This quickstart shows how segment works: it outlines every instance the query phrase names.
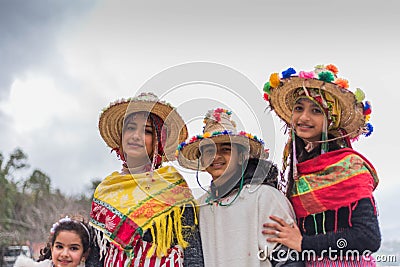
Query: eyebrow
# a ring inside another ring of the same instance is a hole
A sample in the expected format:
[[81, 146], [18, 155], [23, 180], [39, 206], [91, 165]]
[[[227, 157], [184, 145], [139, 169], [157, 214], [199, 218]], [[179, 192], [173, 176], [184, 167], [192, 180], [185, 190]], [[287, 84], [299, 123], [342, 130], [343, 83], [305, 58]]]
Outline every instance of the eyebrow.
[[221, 146], [227, 146], [231, 147], [232, 146], [231, 143], [227, 143], [229, 142], [225, 143], [221, 143]]
[[[56, 240], [55, 244], [60, 245], [66, 246], [67, 245], [61, 242], [57, 241]], [[67, 246], [77, 246], [81, 247], [81, 244], [70, 244]]]
[[304, 101], [309, 101], [313, 107], [317, 107], [320, 108], [320, 106], [313, 101], [305, 99], [301, 99], [297, 101], [296, 100], [295, 106], [296, 104], [299, 105], [304, 105]]

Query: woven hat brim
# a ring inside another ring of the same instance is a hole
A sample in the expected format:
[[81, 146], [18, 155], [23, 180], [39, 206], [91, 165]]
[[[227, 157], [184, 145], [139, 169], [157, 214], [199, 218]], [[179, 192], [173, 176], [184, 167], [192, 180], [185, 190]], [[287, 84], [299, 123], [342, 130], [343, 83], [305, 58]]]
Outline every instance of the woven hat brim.
[[329, 93], [339, 100], [341, 107], [341, 113], [339, 127], [343, 129], [348, 133], [352, 133], [349, 138], [354, 138], [360, 134], [358, 130], [365, 124], [365, 121], [363, 113], [363, 108], [361, 103], [357, 104], [354, 94], [350, 91], [332, 83], [326, 82], [316, 79], [309, 79], [293, 76], [289, 78], [281, 80], [281, 85], [276, 88], [271, 88], [271, 93], [269, 97], [271, 107], [280, 118], [290, 126], [292, 114], [294, 104], [296, 100], [294, 94], [297, 89], [302, 87], [320, 89]]
[[246, 148], [249, 154], [249, 158], [255, 158], [268, 159], [268, 153], [264, 151], [263, 145], [259, 142], [251, 139], [245, 136], [237, 135], [222, 134], [206, 138], [197, 140], [189, 143], [182, 148], [178, 155], [178, 161], [180, 165], [186, 168], [194, 170], [199, 170], [204, 171], [206, 166], [202, 166], [199, 160], [200, 152], [198, 148], [206, 143], [209, 144], [212, 142], [216, 144], [219, 143], [232, 143], [236, 144], [241, 145]]
[[124, 118], [129, 115], [136, 112], [150, 112], [160, 117], [164, 123], [163, 127], [166, 127], [167, 136], [165, 145], [164, 146], [164, 152], [165, 154], [164, 161], [171, 161], [175, 160], [175, 151], [177, 146], [187, 138], [188, 134], [186, 125], [181, 117], [173, 107], [159, 102], [138, 101], [117, 103], [110, 107], [101, 114], [99, 121], [99, 128], [100, 134], [107, 145], [113, 149], [120, 147]]

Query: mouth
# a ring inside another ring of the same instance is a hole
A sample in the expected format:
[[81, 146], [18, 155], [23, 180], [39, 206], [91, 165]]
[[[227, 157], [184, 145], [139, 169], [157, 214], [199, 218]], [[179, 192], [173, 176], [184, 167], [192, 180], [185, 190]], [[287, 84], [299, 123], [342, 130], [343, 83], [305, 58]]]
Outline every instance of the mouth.
[[137, 143], [128, 143], [128, 146], [135, 148], [140, 148], [145, 147], [141, 144]]
[[304, 129], [313, 129], [314, 127], [315, 126], [303, 124], [297, 124], [297, 128]]
[[66, 260], [58, 260], [58, 262], [62, 265], [67, 265], [72, 261]]
[[226, 164], [222, 162], [215, 162], [210, 165], [210, 166], [214, 168], [214, 169], [218, 169], [223, 168], [223, 166]]

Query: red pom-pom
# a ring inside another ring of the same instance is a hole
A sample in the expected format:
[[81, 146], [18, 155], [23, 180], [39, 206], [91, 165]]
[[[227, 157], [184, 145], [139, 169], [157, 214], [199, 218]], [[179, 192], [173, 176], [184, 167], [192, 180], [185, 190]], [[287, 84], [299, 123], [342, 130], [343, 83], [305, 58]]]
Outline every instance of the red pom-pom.
[[263, 97], [265, 101], [269, 101], [269, 95], [266, 93], [264, 93]]
[[364, 112], [364, 115], [370, 115], [372, 111], [371, 112], [371, 108], [367, 108], [369, 109], [364, 110], [363, 114]]

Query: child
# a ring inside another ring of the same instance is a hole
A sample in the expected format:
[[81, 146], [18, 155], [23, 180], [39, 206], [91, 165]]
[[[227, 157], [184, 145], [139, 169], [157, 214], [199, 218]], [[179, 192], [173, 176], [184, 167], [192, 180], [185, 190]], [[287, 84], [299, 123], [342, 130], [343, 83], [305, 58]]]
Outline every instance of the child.
[[187, 129], [182, 119], [175, 109], [167, 103], [160, 101], [153, 93], [143, 93], [134, 98], [115, 102], [102, 111], [99, 121], [99, 127], [100, 133], [105, 142], [119, 157], [123, 163], [123, 169], [119, 172], [114, 172], [103, 180], [96, 189], [92, 204], [90, 225], [94, 227], [99, 255], [90, 258], [90, 263], [94, 266], [108, 266], [112, 267], [125, 266], [203, 266], [200, 236], [197, 227], [197, 218], [195, 212], [195, 201], [185, 181], [175, 168], [171, 166], [161, 166], [162, 162], [174, 159], [174, 153], [177, 145], [187, 137]]
[[219, 108], [208, 112], [204, 120], [205, 124], [202, 135], [195, 136], [187, 142], [180, 144], [178, 148], [178, 161], [184, 167], [196, 170], [206, 170], [212, 177], [210, 191], [200, 198], [200, 206], [199, 221], [205, 265], [210, 266], [271, 266], [271, 254], [278, 244], [274, 242], [266, 242], [261, 232], [262, 224], [272, 214], [279, 214], [289, 225], [295, 222], [294, 212], [288, 200], [274, 187], [278, 173], [276, 167], [270, 161], [266, 161], [267, 154], [263, 148], [263, 142], [256, 137], [244, 132], [237, 133], [235, 123], [231, 119], [231, 112], [224, 109]]
[[88, 227], [84, 221], [66, 216], [54, 224], [53, 225], [50, 231], [49, 241], [44, 249], [42, 249], [38, 262], [35, 262], [29, 258], [19, 256], [14, 266], [17, 267], [28, 267], [37, 266], [48, 267], [55, 266], [72, 267], [85, 266], [85, 260], [89, 253], [91, 237]]
[[265, 98], [269, 100], [271, 109], [290, 127], [290, 136], [284, 152], [284, 175], [281, 186], [291, 201], [298, 219], [298, 227], [290, 227], [277, 216], [273, 217], [276, 223], [267, 223], [264, 233], [277, 235], [267, 240], [281, 243], [300, 252], [313, 252], [315, 256], [309, 259], [306, 266], [375, 266], [374, 260], [370, 254], [378, 250], [381, 240], [375, 202], [372, 193], [378, 183], [378, 177], [372, 164], [363, 156], [352, 149], [350, 140], [356, 140], [361, 133], [368, 137], [372, 131], [372, 126], [367, 122], [371, 112], [369, 101], [363, 104], [364, 94], [359, 88], [353, 93], [348, 90], [348, 81], [337, 77], [338, 69], [334, 65], [318, 66], [311, 72], [300, 71], [297, 77], [293, 68], [283, 71], [281, 79], [277, 73], [272, 74], [264, 89], [266, 93]]

